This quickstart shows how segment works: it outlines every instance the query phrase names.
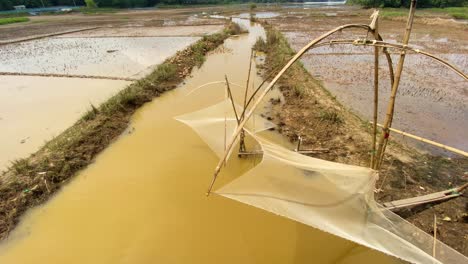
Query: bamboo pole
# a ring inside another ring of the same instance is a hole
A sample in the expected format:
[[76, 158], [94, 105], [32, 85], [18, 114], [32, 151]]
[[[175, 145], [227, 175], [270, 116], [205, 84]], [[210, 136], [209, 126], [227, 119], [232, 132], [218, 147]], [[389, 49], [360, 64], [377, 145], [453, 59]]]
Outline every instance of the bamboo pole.
[[222, 166], [231, 150], [234, 144], [235, 140], [239, 135], [245, 125], [247, 121], [252, 115], [254, 111], [258, 106], [266, 95], [276, 83], [279, 79], [286, 71], [295, 62], [306, 52], [313, 46], [329, 36], [337, 32], [347, 28], [359, 28], [368, 30], [370, 29], [368, 25], [358, 24], [347, 24], [349, 25], [344, 25], [331, 30], [323, 34], [309, 43], [293, 56], [288, 62], [281, 70], [273, 79], [270, 83], [262, 92], [254, 103], [249, 111], [245, 115], [238, 127], [236, 129], [222, 157], [218, 163], [215, 169], [212, 180], [208, 189], [207, 194], [208, 195], [210, 194], [216, 180], [218, 176]]
[[[248, 72], [245, 90], [244, 95], [243, 107], [244, 109], [246, 108], [247, 98], [251, 72], [252, 62], [253, 55], [254, 51], [255, 50], [251, 49], [251, 55], [250, 53], [249, 63]], [[240, 136], [239, 148], [239, 152], [244, 152], [246, 151], [245, 142], [245, 132], [246, 131], [242, 130]], [[243, 112], [241, 118], [242, 120], [244, 117], [245, 109]]]
[[254, 50], [252, 48], [251, 51], [249, 62], [249, 65], [247, 78], [245, 90], [244, 97], [243, 107], [246, 108], [246, 104], [247, 100], [248, 90], [250, 78], [251, 72], [252, 62], [253, 54]]
[[[379, 47], [375, 46], [377, 47], [374, 47], [374, 108], [373, 119], [374, 121], [373, 128], [372, 147], [370, 167], [372, 168], [375, 160], [376, 142], [377, 133], [378, 111], [378, 100], [379, 78]], [[375, 34], [379, 35], [378, 34], [378, 11], [373, 13], [373, 18], [374, 18], [371, 24], [371, 28], [373, 27]]]
[[[454, 153], [459, 154], [463, 156], [468, 157], [468, 152], [452, 147], [433, 141], [425, 138], [408, 133], [397, 129], [391, 128], [388, 129], [393, 132], [394, 132], [425, 143], [435, 146]], [[383, 125], [377, 123], [377, 126], [382, 127], [383, 127]]]
[[434, 214], [434, 222], [433, 226], [434, 230], [433, 243], [433, 258], [436, 258], [436, 250], [437, 234], [437, 217], [435, 213]]
[[[395, 75], [391, 93], [390, 100], [388, 106], [386, 117], [383, 128], [383, 132], [380, 138], [377, 152], [376, 156], [379, 157], [379, 162], [374, 163], [373, 169], [380, 169], [382, 159], [383, 161], [384, 145], [387, 143], [390, 133], [388, 128], [391, 127], [394, 112], [395, 102], [396, 95], [398, 90], [404, 65], [406, 53], [404, 49], [400, 54], [400, 56]], [[412, 0], [404, 36], [403, 41], [403, 45], [407, 45], [409, 41], [413, 23], [417, 0]]]
[[227, 77], [225, 74], [225, 78], [227, 90], [227, 95], [231, 102], [232, 107], [235, 115], [236, 120], [239, 125], [240, 121], [240, 120], [236, 110], [234, 101], [231, 89], [230, 88], [229, 82]]
[[458, 75], [468, 81], [468, 76], [455, 66], [443, 59], [433, 54], [414, 48], [410, 46], [397, 43], [390, 43], [382, 41], [369, 41], [357, 39], [358, 40], [346, 39], [341, 39], [339, 40], [333, 40], [329, 42], [319, 44], [313, 47], [316, 48], [322, 46], [330, 45], [343, 44], [347, 44], [367, 46], [375, 46], [384, 48], [391, 48], [398, 49], [402, 51], [408, 51], [416, 53], [422, 55], [426, 56], [435, 60], [441, 64], [447, 67]]

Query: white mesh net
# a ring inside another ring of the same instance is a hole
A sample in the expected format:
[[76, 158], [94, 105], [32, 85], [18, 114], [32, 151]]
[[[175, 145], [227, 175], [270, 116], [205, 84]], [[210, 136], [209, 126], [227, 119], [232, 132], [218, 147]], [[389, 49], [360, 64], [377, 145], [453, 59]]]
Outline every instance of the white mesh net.
[[[376, 172], [368, 168], [348, 165], [312, 158], [287, 149], [261, 137], [257, 133], [273, 126], [269, 121], [257, 116], [255, 122], [250, 121], [245, 129], [260, 145], [263, 152], [263, 159], [257, 166], [215, 192], [220, 195], [297, 221], [382, 252], [413, 263], [468, 263], [468, 259], [460, 253], [436, 240], [435, 259], [433, 255], [434, 238], [375, 202], [373, 193], [378, 176]], [[194, 129], [218, 156], [222, 156], [225, 148], [223, 137], [226, 133], [228, 140], [233, 135], [237, 122], [229, 100], [225, 100], [219, 104], [188, 114], [176, 118]]]

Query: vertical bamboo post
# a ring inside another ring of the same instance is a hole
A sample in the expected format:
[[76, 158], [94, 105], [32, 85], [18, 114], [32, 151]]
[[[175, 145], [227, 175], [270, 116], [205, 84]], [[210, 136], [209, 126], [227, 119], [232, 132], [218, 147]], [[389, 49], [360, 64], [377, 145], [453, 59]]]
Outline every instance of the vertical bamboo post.
[[437, 217], [435, 213], [434, 214], [434, 219], [433, 230], [434, 234], [433, 239], [433, 258], [436, 258], [436, 250], [437, 234]]
[[[373, 168], [375, 162], [376, 146], [377, 131], [378, 113], [378, 100], [379, 78], [379, 47], [375, 46], [374, 49], [374, 108], [373, 119], [374, 123], [373, 126], [372, 147], [370, 167]], [[379, 12], [375, 11], [372, 16], [373, 20], [370, 28], [374, 30], [374, 35], [379, 35], [378, 28], [378, 18]]]
[[[396, 71], [387, 110], [386, 117], [383, 128], [383, 132], [379, 140], [378, 148], [376, 156], [381, 160], [373, 163], [373, 168], [379, 170], [384, 156], [384, 146], [387, 143], [390, 132], [389, 127], [391, 127], [394, 112], [395, 100], [398, 89], [400, 82], [403, 69], [406, 52], [405, 50], [402, 50], [400, 54], [399, 60]], [[403, 40], [403, 45], [407, 45], [409, 41], [413, 23], [417, 0], [411, 0], [411, 4], [408, 18], [406, 26], [405, 33]]]
[[228, 75], [225, 75], [225, 79], [227, 90], [227, 98], [229, 98], [231, 102], [231, 105], [233, 109], [237, 123], [238, 124], [240, 124], [240, 120], [241, 121], [237, 113], [237, 111], [235, 105], [234, 99], [232, 94], [232, 90], [230, 88], [229, 82], [227, 76]]
[[[249, 65], [247, 78], [245, 90], [244, 95], [243, 109], [243, 113], [245, 113], [245, 110], [247, 102], [247, 98], [251, 72], [252, 62], [253, 54], [254, 50], [252, 48], [249, 60]], [[245, 132], [246, 131], [242, 130], [240, 135], [239, 152], [244, 152], [246, 151], [245, 142]], [[240, 117], [241, 121], [244, 117], [244, 115], [243, 115]]]
[[243, 106], [245, 109], [247, 101], [248, 90], [250, 79], [252, 63], [253, 54], [254, 50], [252, 48], [251, 51], [249, 62], [249, 65], [247, 78], [245, 91], [244, 95], [244, 99]]

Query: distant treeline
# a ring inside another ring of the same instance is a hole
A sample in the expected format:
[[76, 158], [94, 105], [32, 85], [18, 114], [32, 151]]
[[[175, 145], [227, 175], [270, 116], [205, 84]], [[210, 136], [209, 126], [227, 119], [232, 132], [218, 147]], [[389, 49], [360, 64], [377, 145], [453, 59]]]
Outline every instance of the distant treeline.
[[[257, 2], [255, 3], [278, 2], [287, 2], [282, 0], [94, 0], [98, 7], [132, 8], [133, 7], [152, 7], [158, 5], [196, 5], [217, 4], [240, 3]], [[85, 0], [0, 0], [0, 10], [14, 10], [13, 6], [24, 5], [28, 8], [46, 7], [55, 6], [85, 6]]]
[[[403, 7], [409, 7], [411, 0], [348, 0], [352, 3], [361, 5], [365, 7], [392, 7], [396, 8]], [[468, 6], [468, 0], [417, 0], [417, 7], [422, 7], [426, 8], [431, 7], [436, 7], [440, 8], [449, 7], [457, 7]]]
[[32, 8], [54, 6], [72, 6], [76, 4], [77, 6], [80, 5], [84, 5], [84, 0], [0, 0], [0, 10], [12, 10], [14, 5], [15, 6], [20, 5], [24, 5], [28, 8]]

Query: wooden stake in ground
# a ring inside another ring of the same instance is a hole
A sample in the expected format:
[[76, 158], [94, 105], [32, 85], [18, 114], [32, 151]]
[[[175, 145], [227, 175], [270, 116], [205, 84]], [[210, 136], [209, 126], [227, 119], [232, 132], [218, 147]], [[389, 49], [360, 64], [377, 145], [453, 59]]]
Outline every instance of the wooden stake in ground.
[[[390, 134], [389, 126], [390, 128], [392, 123], [394, 113], [395, 101], [396, 96], [399, 86], [404, 65], [406, 51], [402, 49], [400, 56], [395, 75], [391, 93], [390, 99], [387, 110], [386, 117], [383, 128], [383, 132], [380, 138], [377, 152], [376, 157], [378, 158], [378, 162], [374, 162], [373, 167], [375, 169], [380, 169], [384, 154], [386, 145]], [[411, 3], [409, 14], [406, 26], [405, 33], [403, 40], [403, 45], [407, 45], [409, 41], [410, 36], [413, 24], [415, 10], [417, 1], [416, 0], [412, 0]]]

